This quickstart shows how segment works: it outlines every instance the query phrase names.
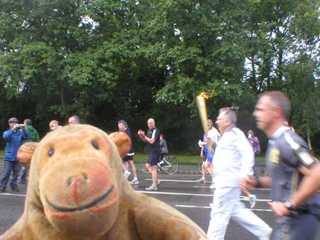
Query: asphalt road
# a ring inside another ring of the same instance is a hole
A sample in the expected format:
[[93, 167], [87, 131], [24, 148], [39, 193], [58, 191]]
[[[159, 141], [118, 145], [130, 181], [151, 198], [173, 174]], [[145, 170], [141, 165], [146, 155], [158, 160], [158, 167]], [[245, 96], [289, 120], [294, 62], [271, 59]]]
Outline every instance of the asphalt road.
[[[190, 218], [202, 228], [206, 232], [208, 227], [210, 211], [211, 209], [209, 205], [212, 200], [214, 190], [209, 188], [210, 182], [204, 183], [196, 183], [195, 180], [199, 178], [201, 174], [178, 174], [170, 175], [163, 173], [159, 173], [159, 178], [162, 182], [158, 191], [149, 192], [144, 189], [150, 185], [151, 185], [151, 175], [142, 172], [138, 172], [138, 176], [140, 181], [140, 185], [132, 185], [135, 191], [143, 193], [160, 200], [175, 208]], [[0, 193], [0, 235], [2, 234], [16, 222], [23, 212], [27, 185], [19, 184], [20, 192], [16, 193], [12, 192], [10, 186], [5, 193]], [[266, 201], [270, 201], [270, 189], [259, 189], [251, 193], [258, 194], [258, 200], [253, 212], [261, 218], [274, 229], [276, 226], [276, 217], [270, 210]], [[258, 238], [231, 220], [226, 233], [225, 240], [254, 240]], [[241, 199], [247, 207], [249, 207], [249, 203], [246, 197], [242, 196]], [[0, 173], [2, 176], [2, 162], [0, 159]], [[133, 176], [129, 176], [130, 181]]]

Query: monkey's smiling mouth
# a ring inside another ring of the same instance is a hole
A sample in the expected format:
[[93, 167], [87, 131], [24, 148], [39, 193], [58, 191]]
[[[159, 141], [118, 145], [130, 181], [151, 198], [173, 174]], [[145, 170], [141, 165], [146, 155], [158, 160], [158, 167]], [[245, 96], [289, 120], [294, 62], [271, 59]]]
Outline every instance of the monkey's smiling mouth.
[[45, 195], [46, 202], [55, 209], [64, 212], [72, 212], [84, 210], [92, 207], [104, 199], [111, 193], [114, 188], [114, 186], [111, 186], [109, 190], [103, 195], [90, 203], [83, 206], [79, 206], [74, 208], [69, 208], [61, 207], [57, 205], [56, 205], [49, 201], [49, 199]]

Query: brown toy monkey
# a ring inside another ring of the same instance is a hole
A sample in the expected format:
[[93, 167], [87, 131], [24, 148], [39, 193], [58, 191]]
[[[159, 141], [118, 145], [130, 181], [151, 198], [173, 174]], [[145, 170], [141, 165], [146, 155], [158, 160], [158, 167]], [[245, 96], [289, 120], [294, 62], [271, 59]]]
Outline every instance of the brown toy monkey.
[[187, 217], [173, 208], [160, 201], [134, 191], [122, 173], [122, 157], [125, 156], [131, 145], [130, 138], [124, 133], [117, 132], [109, 136], [101, 130], [92, 126], [79, 124], [66, 126], [46, 135], [39, 143], [29, 143], [20, 147], [18, 154], [18, 158], [22, 164], [26, 166], [31, 163], [26, 201], [24, 213], [16, 223], [0, 237], [0, 240], [9, 239], [27, 239], [78, 240], [82, 239], [99, 240], [171, 240], [208, 239], [203, 230]]

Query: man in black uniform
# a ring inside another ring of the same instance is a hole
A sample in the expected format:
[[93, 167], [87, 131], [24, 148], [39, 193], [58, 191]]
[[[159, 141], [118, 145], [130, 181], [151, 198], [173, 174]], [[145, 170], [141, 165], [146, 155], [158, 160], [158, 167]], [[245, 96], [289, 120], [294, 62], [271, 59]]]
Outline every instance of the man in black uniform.
[[153, 184], [149, 187], [145, 189], [149, 191], [154, 191], [158, 190], [158, 185], [162, 182], [158, 180], [157, 169], [157, 163], [159, 159], [160, 153], [160, 133], [159, 129], [155, 126], [155, 121], [153, 118], [149, 118], [147, 123], [149, 128], [146, 136], [145, 132], [140, 129], [138, 132], [138, 134], [144, 142], [147, 142], [148, 162], [147, 160], [146, 167], [148, 171], [152, 174]]
[[296, 133], [289, 128], [285, 124], [288, 119], [291, 109], [290, 102], [286, 95], [281, 92], [275, 91], [271, 91], [261, 95], [255, 108], [253, 115], [256, 119], [258, 128], [264, 131], [269, 138], [266, 160], [270, 175], [268, 178], [256, 179], [251, 178], [243, 179], [240, 185], [247, 188], [258, 187], [272, 187], [272, 202], [268, 202], [273, 212], [279, 217], [278, 222], [279, 226], [274, 234], [274, 239], [307, 240], [318, 239], [318, 230], [320, 226], [320, 196], [316, 193], [320, 188], [320, 163], [312, 156], [308, 147], [304, 140]]
[[128, 123], [123, 120], [118, 121], [118, 125], [119, 131], [123, 131], [124, 132], [130, 137], [131, 143], [131, 147], [129, 151], [126, 156], [122, 159], [123, 163], [124, 175], [125, 173], [126, 178], [128, 178], [128, 177], [131, 173], [128, 169], [129, 166], [127, 165], [129, 164], [132, 170], [134, 177], [134, 179], [128, 183], [133, 184], [139, 184], [139, 181], [137, 175], [137, 171], [135, 166], [133, 157], [135, 153], [134, 152], [132, 137], [131, 131], [127, 124]]

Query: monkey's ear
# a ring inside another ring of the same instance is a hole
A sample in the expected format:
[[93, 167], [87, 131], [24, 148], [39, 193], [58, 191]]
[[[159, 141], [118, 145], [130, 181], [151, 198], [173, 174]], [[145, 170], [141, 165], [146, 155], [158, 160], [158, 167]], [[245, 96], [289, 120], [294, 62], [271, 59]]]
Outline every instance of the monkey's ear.
[[127, 133], [121, 132], [115, 132], [113, 133], [112, 133], [108, 136], [111, 138], [118, 148], [121, 158], [124, 158], [129, 151], [131, 147], [131, 140]]
[[21, 145], [17, 153], [17, 158], [20, 164], [25, 167], [29, 169], [30, 169], [31, 161], [33, 155], [36, 148], [37, 148], [38, 144], [37, 142], [28, 142], [22, 145]]

